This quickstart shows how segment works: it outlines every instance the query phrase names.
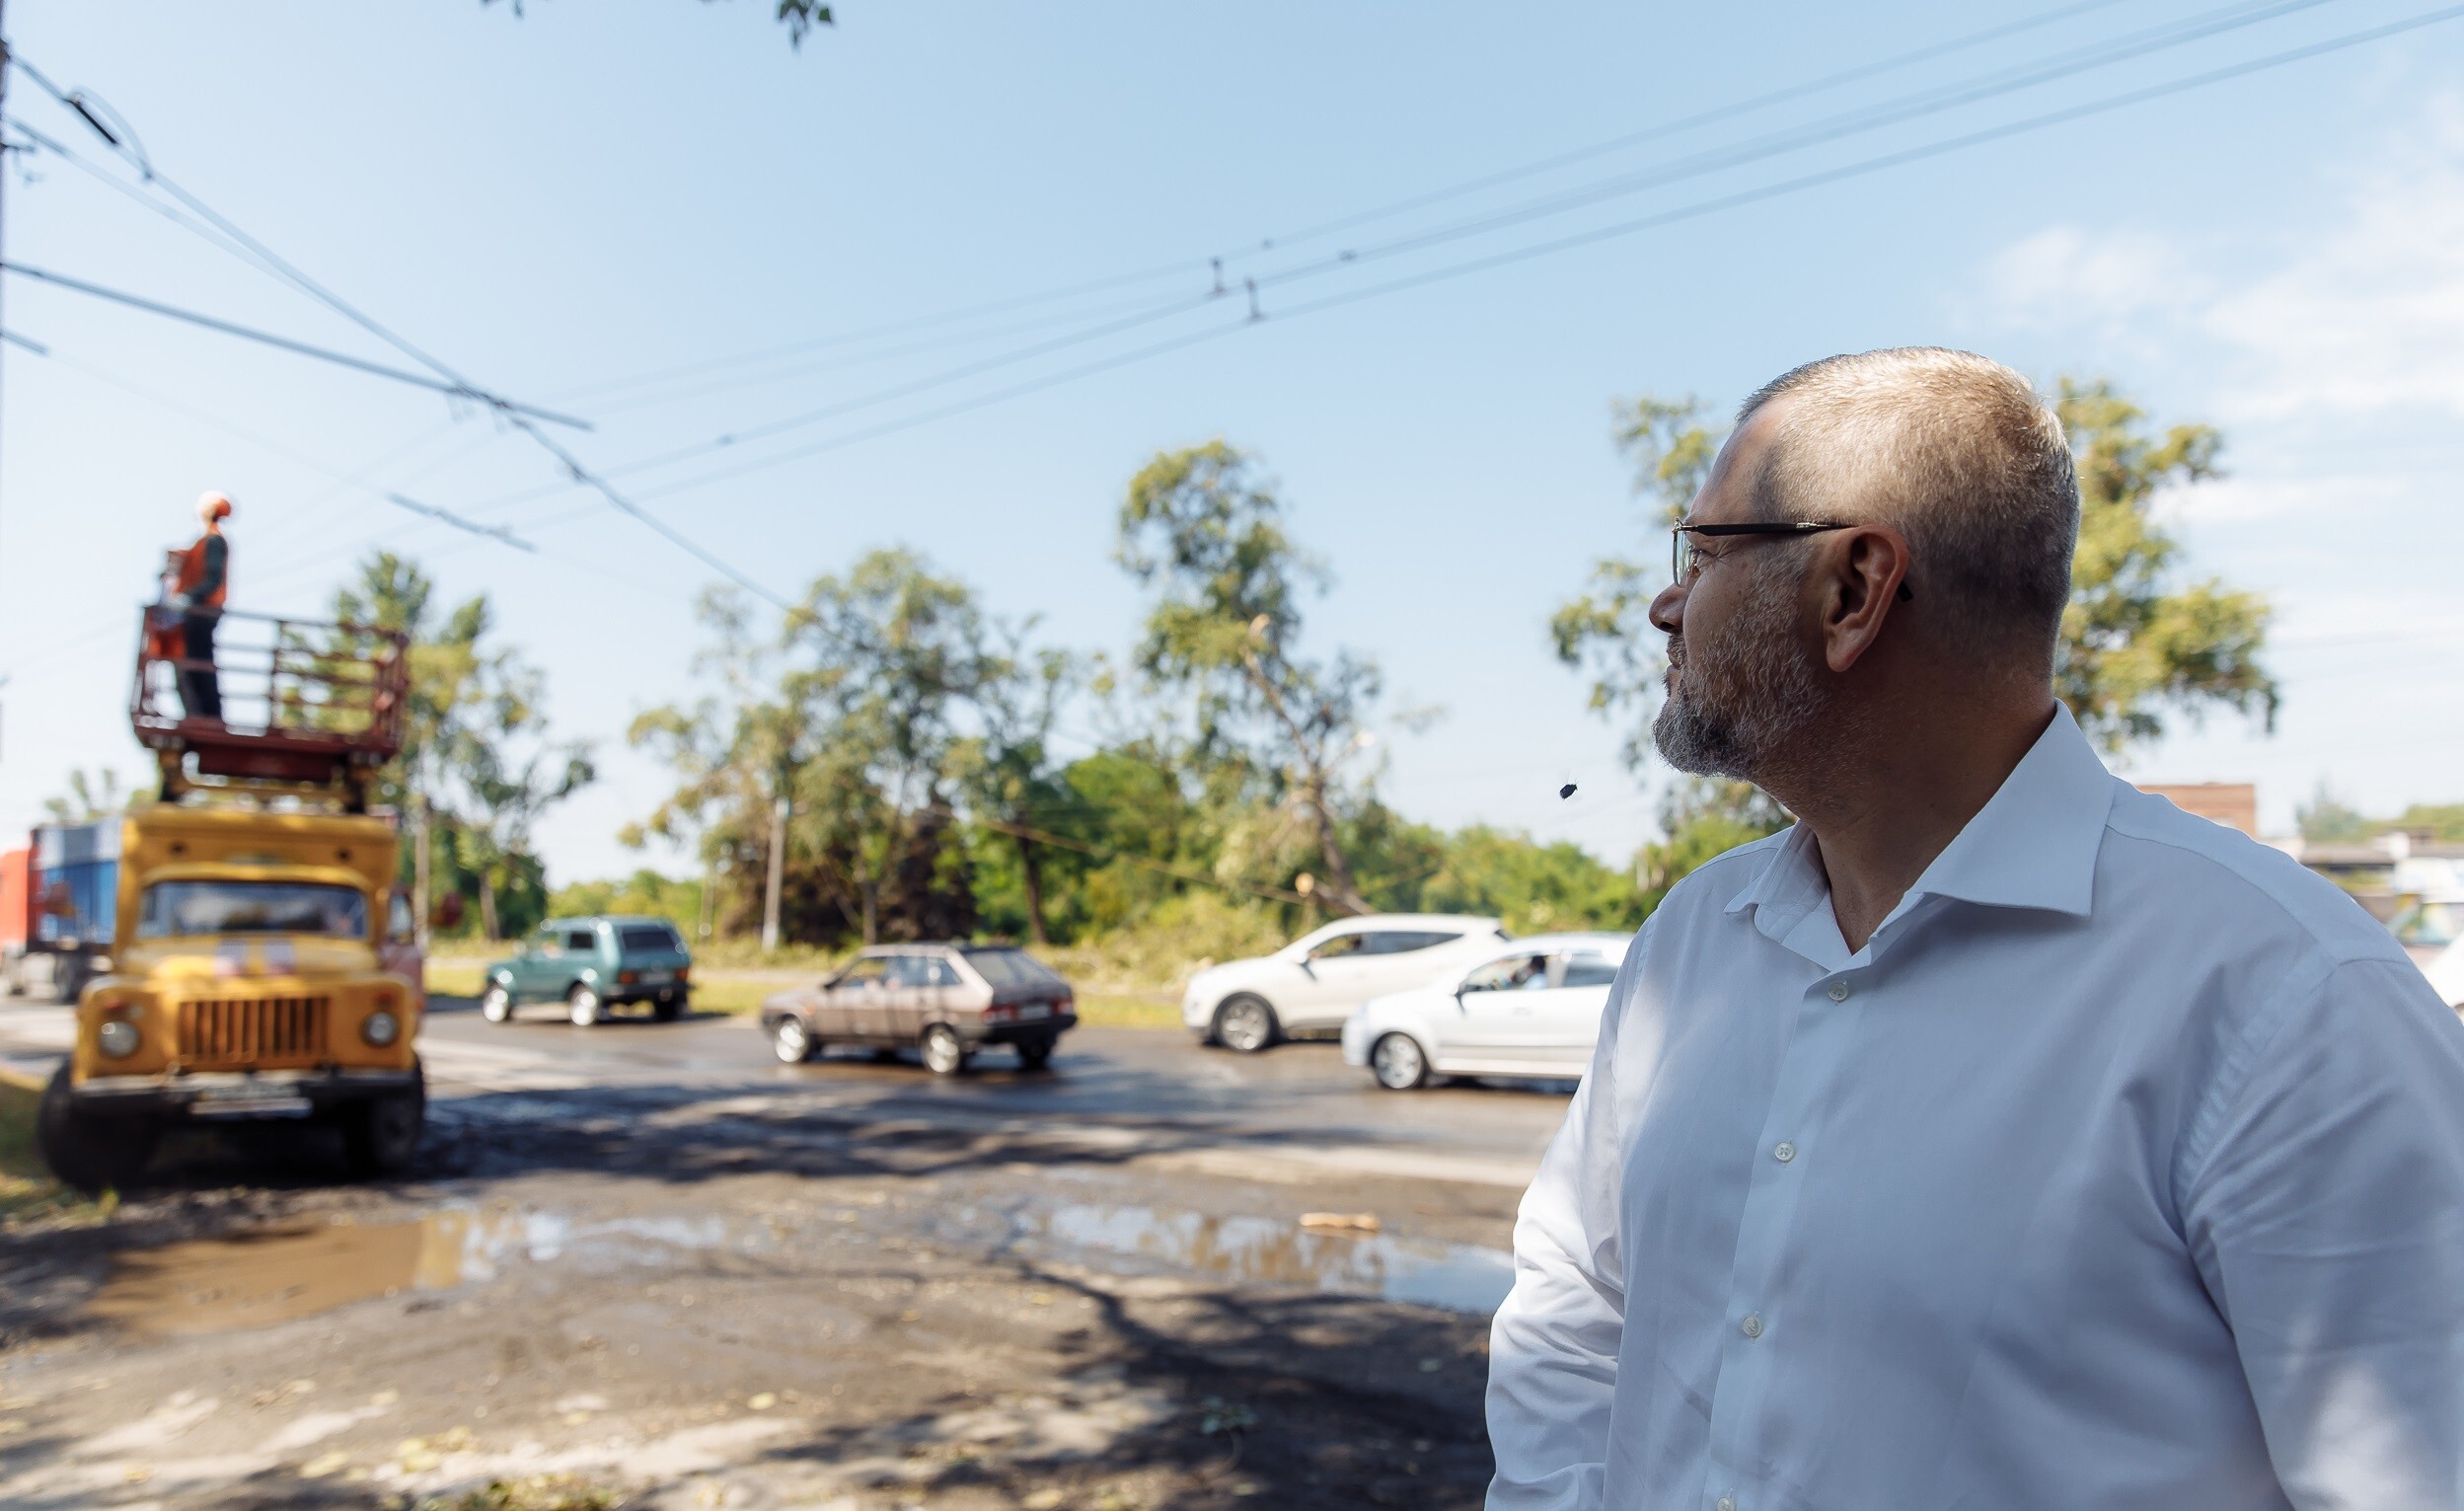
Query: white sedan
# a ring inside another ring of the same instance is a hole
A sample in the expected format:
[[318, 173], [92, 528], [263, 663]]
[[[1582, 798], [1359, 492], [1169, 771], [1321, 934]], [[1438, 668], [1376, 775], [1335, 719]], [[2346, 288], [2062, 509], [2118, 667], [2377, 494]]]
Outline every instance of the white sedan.
[[1346, 1063], [1371, 1069], [1380, 1085], [1397, 1092], [1423, 1086], [1433, 1074], [1579, 1078], [1589, 1064], [1612, 981], [1634, 936], [1620, 933], [1571, 933], [1519, 939], [1499, 946], [1467, 968], [1444, 975], [1420, 987], [1378, 998], [1362, 1006], [1343, 1026], [1342, 1041]]
[[1230, 962], [1201, 971], [1188, 985], [1182, 1007], [1185, 1025], [1205, 1043], [1218, 1043], [1246, 1054], [1261, 1050], [1286, 1037], [1331, 1034], [1367, 1000], [1409, 987], [1485, 956], [1507, 937], [1497, 918], [1450, 915], [1374, 915], [1345, 919], [1316, 930], [1271, 955]]

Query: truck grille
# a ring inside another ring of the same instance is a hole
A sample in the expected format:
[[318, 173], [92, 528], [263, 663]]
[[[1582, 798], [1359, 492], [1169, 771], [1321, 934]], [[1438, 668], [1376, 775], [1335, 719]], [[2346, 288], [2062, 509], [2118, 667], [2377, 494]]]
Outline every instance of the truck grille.
[[308, 1068], [327, 1058], [328, 998], [314, 997], [182, 1002], [179, 1006], [178, 1028], [179, 1055], [183, 1065], [190, 1069], [231, 1068]]

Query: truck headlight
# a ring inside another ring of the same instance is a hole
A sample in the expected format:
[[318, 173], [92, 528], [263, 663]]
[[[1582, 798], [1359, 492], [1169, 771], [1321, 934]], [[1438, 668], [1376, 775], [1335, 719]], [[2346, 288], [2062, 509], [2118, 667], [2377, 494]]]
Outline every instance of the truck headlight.
[[97, 1044], [104, 1054], [113, 1059], [124, 1058], [134, 1053], [139, 1046], [140, 1034], [136, 1024], [122, 1018], [111, 1018], [103, 1020], [97, 1030]]
[[369, 1013], [362, 1020], [360, 1032], [364, 1040], [372, 1046], [383, 1047], [391, 1045], [396, 1039], [400, 1030], [399, 1021], [393, 1014], [383, 1011]]

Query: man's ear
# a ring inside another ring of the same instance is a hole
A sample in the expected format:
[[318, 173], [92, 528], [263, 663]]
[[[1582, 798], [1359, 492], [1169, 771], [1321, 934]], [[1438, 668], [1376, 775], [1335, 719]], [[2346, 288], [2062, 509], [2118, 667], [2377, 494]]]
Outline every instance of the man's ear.
[[1887, 526], [1871, 525], [1843, 531], [1827, 543], [1817, 573], [1826, 663], [1834, 674], [1844, 674], [1878, 643], [1885, 624], [1895, 609], [1910, 599], [1904, 590], [1910, 555], [1904, 536]]

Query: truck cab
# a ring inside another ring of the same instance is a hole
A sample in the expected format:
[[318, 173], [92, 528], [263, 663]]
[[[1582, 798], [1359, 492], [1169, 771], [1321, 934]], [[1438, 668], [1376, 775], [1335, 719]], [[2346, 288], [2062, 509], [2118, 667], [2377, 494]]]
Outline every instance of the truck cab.
[[420, 982], [386, 966], [411, 920], [395, 902], [396, 840], [391, 821], [379, 816], [164, 804], [137, 809], [122, 819], [113, 946], [78, 1000], [75, 1047], [44, 1093], [38, 1128], [44, 1158], [59, 1176], [88, 1190], [124, 1183], [140, 1173], [164, 1129], [190, 1121], [292, 1119], [337, 1126], [354, 1174], [390, 1174], [409, 1166], [423, 1128], [425, 1081], [413, 1043], [424, 1005]]

